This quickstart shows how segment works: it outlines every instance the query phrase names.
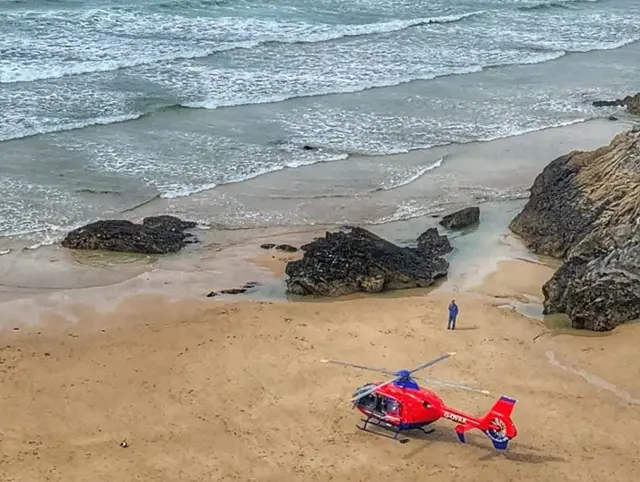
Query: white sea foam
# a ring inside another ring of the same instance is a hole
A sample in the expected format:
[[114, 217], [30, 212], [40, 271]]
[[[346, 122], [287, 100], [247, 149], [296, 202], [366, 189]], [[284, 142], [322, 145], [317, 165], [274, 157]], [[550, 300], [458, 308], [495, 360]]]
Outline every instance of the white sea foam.
[[439, 213], [444, 211], [445, 207], [434, 205], [430, 203], [422, 201], [410, 200], [400, 204], [392, 214], [373, 221], [372, 224], [384, 224], [396, 221], [406, 220], [427, 215]]
[[402, 187], [412, 183], [416, 181], [426, 174], [426, 173], [442, 166], [444, 158], [441, 158], [436, 161], [426, 166], [418, 166], [413, 172], [409, 170], [409, 175], [403, 177], [397, 178], [392, 177], [392, 178], [383, 183], [381, 189], [386, 191]]
[[[456, 22], [485, 13], [477, 11], [453, 15], [439, 16], [365, 24], [335, 25], [300, 22], [281, 22], [256, 18], [224, 17], [212, 18], [166, 17], [159, 14], [147, 14], [143, 16], [128, 11], [117, 15], [110, 11], [95, 10], [82, 12], [80, 16], [83, 21], [91, 23], [92, 31], [79, 30], [77, 38], [66, 38], [63, 48], [68, 50], [67, 55], [81, 60], [56, 62], [56, 55], [51, 59], [44, 57], [35, 62], [0, 61], [0, 83], [29, 82], [90, 73], [103, 72], [162, 62], [207, 57], [215, 53], [238, 49], [252, 49], [266, 43], [283, 43], [288, 44], [325, 42], [344, 38], [389, 33], [423, 25]], [[64, 28], [75, 28], [71, 25], [67, 26], [69, 12], [64, 13], [48, 11], [39, 15], [50, 20], [57, 20]], [[32, 12], [18, 12], [7, 16], [17, 22], [32, 20]], [[49, 46], [35, 42], [31, 48], [48, 51]], [[152, 35], [161, 36], [151, 43], [144, 39]], [[131, 35], [140, 35], [135, 46], [130, 39]], [[8, 44], [17, 40], [5, 36], [4, 42]], [[125, 35], [115, 41], [110, 36], [115, 34]], [[211, 32], [215, 32], [213, 42], [209, 40]], [[41, 42], [51, 42], [48, 37]], [[126, 56], [123, 48], [130, 52]]]
[[568, 8], [577, 7], [581, 4], [592, 4], [599, 3], [600, 0], [550, 0], [539, 2], [534, 0], [533, 2], [518, 6], [517, 8], [524, 11], [537, 10], [549, 8]]
[[[303, 159], [279, 164], [275, 164], [249, 173], [228, 178], [219, 184], [228, 184], [244, 182], [255, 178], [261, 176], [283, 170], [288, 168], [293, 169], [312, 165], [321, 162], [328, 162], [344, 160], [348, 158], [348, 154], [336, 154], [328, 157], [312, 159]], [[206, 183], [198, 186], [188, 185], [181, 185], [177, 187], [165, 189], [162, 193], [160, 197], [171, 199], [190, 196], [195, 194], [213, 189], [219, 185], [215, 183]]]
[[23, 130], [18, 130], [9, 126], [4, 127], [7, 132], [3, 133], [3, 130], [0, 126], [0, 142], [10, 140], [44, 134], [50, 134], [85, 128], [100, 125], [110, 125], [135, 120], [145, 115], [141, 113], [139, 114], [127, 114], [111, 116], [98, 117], [82, 121], [53, 124], [46, 126], [41, 126], [37, 129]]

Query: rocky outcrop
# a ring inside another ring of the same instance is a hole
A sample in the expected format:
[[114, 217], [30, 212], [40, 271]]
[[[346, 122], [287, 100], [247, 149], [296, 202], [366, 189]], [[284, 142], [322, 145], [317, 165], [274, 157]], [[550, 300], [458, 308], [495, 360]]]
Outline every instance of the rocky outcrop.
[[439, 234], [437, 228], [429, 228], [417, 238], [417, 248], [423, 255], [427, 255], [433, 257], [439, 257], [454, 250], [451, 245], [447, 236]]
[[617, 106], [626, 107], [628, 112], [633, 115], [640, 115], [640, 92], [632, 96], [629, 95], [622, 99], [618, 99], [611, 101], [595, 101], [591, 104], [596, 107]]
[[285, 252], [292, 253], [297, 251], [299, 249], [294, 246], [287, 244], [281, 244], [277, 245], [273, 243], [265, 243], [260, 246], [260, 247], [267, 250], [274, 249]]
[[510, 229], [522, 237], [529, 248], [536, 252], [564, 259], [564, 263], [543, 287], [545, 314], [564, 313], [568, 315], [574, 327], [600, 331], [610, 330], [619, 324], [640, 318], [640, 128], [617, 135], [608, 146], [589, 152], [574, 151], [551, 162], [536, 179], [531, 189], [531, 197], [521, 213], [512, 220]]
[[184, 231], [197, 227], [195, 222], [183, 221], [173, 216], [164, 215], [145, 218], [141, 224], [137, 224], [124, 220], [101, 220], [76, 229], [67, 234], [62, 242], [62, 246], [70, 249], [87, 250], [100, 250], [126, 252], [146, 254], [163, 254], [177, 252], [187, 244], [197, 241], [193, 235]]
[[220, 290], [219, 292], [213, 291], [210, 292], [205, 296], [210, 298], [225, 294], [230, 295], [242, 294], [246, 293], [251, 290], [254, 290], [261, 285], [255, 281], [251, 281], [246, 283], [242, 287], [236, 288], [231, 288]]
[[431, 286], [439, 278], [446, 276], [449, 264], [445, 259], [428, 254], [418, 248], [400, 247], [362, 228], [356, 227], [348, 227], [335, 233], [327, 232], [325, 237], [318, 238], [300, 248], [305, 253], [302, 259], [289, 262], [286, 267], [287, 281], [287, 292], [298, 295], [315, 295], [333, 297], [358, 292], [379, 292], [390, 290]]
[[440, 224], [444, 227], [450, 229], [461, 229], [478, 223], [480, 218], [480, 211], [479, 207], [468, 207], [445, 216], [441, 219]]

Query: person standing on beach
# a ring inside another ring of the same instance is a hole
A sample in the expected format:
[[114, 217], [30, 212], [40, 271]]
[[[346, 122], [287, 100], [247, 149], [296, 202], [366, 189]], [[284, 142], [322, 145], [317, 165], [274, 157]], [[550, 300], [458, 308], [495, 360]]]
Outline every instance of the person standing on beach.
[[458, 306], [455, 301], [456, 300], [452, 300], [448, 308], [449, 313], [448, 328], [446, 329], [450, 329], [454, 330], [458, 313]]

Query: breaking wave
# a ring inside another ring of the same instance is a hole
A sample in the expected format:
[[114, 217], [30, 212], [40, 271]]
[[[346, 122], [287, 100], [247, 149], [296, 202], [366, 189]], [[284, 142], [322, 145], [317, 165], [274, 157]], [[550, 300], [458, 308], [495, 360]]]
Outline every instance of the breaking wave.
[[571, 8], [575, 8], [576, 5], [583, 4], [589, 4], [598, 3], [600, 0], [563, 0], [561, 1], [550, 1], [537, 3], [529, 5], [525, 5], [517, 7], [519, 10], [524, 11], [538, 10], [558, 8], [562, 8], [566, 9]]

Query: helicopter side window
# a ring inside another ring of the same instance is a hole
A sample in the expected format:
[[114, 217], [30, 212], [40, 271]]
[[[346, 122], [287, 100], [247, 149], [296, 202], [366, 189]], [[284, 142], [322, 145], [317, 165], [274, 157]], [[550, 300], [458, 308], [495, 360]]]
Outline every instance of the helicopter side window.
[[399, 402], [394, 399], [388, 398], [386, 401], [385, 411], [386, 415], [399, 416], [400, 412], [400, 408], [401, 406]]
[[386, 397], [381, 396], [377, 394], [372, 394], [368, 396], [361, 399], [360, 404], [366, 408], [383, 416], [386, 412]]

